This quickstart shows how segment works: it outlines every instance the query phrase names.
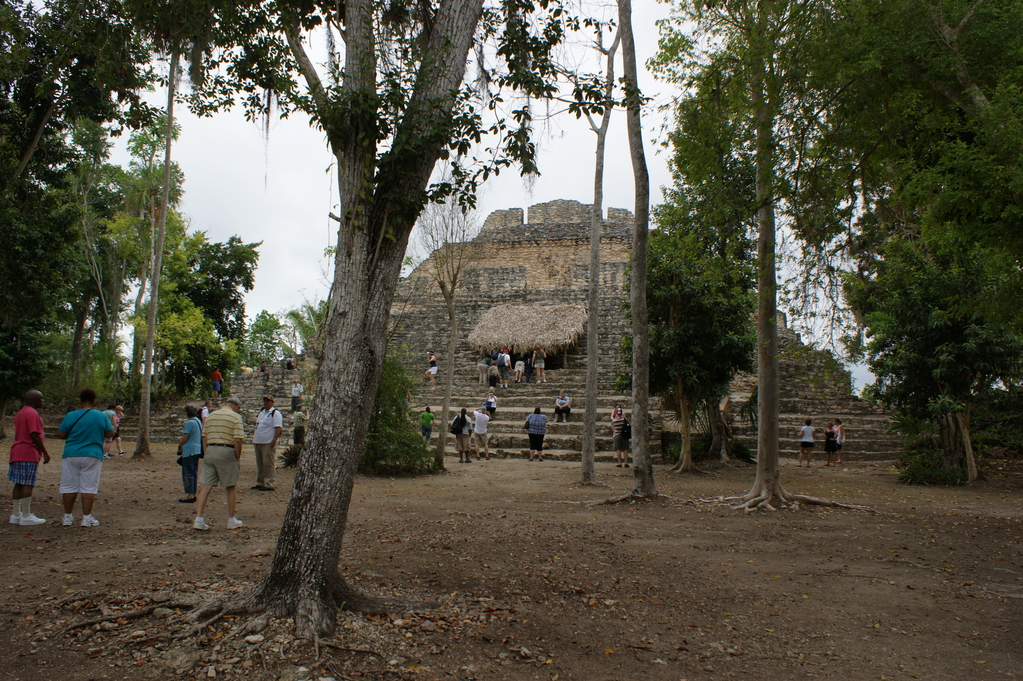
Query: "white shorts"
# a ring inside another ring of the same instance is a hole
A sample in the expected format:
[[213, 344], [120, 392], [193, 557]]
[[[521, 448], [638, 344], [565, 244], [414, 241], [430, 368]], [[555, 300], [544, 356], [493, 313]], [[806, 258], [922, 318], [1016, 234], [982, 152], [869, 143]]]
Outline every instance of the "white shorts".
[[438, 372], [438, 367], [434, 366], [428, 368], [428, 373], [436, 375]]
[[521, 373], [525, 371], [525, 362], [523, 361], [519, 361], [515, 363], [514, 370], [515, 372], [519, 372]]
[[62, 459], [60, 486], [60, 494], [78, 493], [87, 494], [97, 494], [99, 486], [103, 461], [98, 458], [90, 456], [72, 457]]

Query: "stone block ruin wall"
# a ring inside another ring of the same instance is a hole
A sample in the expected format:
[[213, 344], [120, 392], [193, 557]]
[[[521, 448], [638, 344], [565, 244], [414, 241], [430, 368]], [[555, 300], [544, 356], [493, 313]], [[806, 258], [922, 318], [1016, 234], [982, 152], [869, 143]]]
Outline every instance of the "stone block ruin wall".
[[[531, 206], [526, 214], [520, 208], [491, 212], [474, 242], [483, 250], [479, 264], [464, 276], [455, 301], [459, 340], [456, 352], [456, 372], [475, 377], [477, 353], [465, 340], [486, 309], [500, 305], [587, 305], [589, 274], [589, 239], [591, 206], [574, 201], [560, 200]], [[611, 208], [602, 225], [600, 281], [601, 285], [599, 339], [601, 362], [601, 392], [612, 390], [614, 374], [625, 370], [619, 359], [618, 344], [629, 328], [623, 309], [625, 274], [632, 242], [633, 216], [628, 210]], [[402, 282], [392, 313], [392, 343], [407, 348], [407, 362], [418, 371], [424, 370], [426, 350], [435, 352], [442, 368], [447, 361], [448, 316], [441, 294], [428, 274], [432, 261], [428, 258]], [[571, 364], [585, 362], [585, 336], [561, 360]]]

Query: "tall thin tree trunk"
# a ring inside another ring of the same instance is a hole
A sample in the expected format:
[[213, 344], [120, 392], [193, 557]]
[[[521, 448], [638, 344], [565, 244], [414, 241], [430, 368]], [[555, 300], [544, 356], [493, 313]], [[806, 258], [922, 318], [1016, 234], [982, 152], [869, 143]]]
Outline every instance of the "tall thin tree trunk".
[[730, 396], [726, 395], [716, 403], [712, 401], [709, 406], [710, 420], [714, 433], [715, 443], [711, 450], [717, 449], [720, 464], [726, 464], [732, 461], [730, 442], [730, 431], [726, 418], [728, 407], [730, 403]]
[[633, 426], [632, 451], [634, 474], [634, 495], [642, 497], [657, 496], [649, 447], [649, 337], [646, 293], [649, 208], [649, 178], [643, 146], [641, 119], [641, 94], [638, 87], [636, 55], [631, 19], [632, 13], [631, 0], [618, 0], [619, 28], [622, 35], [624, 75], [626, 93], [627, 127], [634, 178], [635, 215], [630, 294], [633, 338]]
[[597, 138], [595, 153], [594, 194], [591, 217], [587, 336], [587, 365], [584, 422], [584, 427], [581, 442], [581, 484], [592, 484], [596, 482], [595, 465], [599, 368], [599, 324], [600, 254], [601, 228], [603, 217], [603, 189], [606, 140], [613, 108], [612, 104], [614, 81], [614, 60], [621, 38], [621, 32], [617, 32], [606, 54], [607, 60], [604, 91], [605, 109], [602, 115], [600, 125], [594, 128]]
[[774, 151], [773, 119], [765, 81], [765, 65], [761, 62], [754, 78], [753, 91], [756, 125], [756, 171], [755, 183], [758, 208], [758, 306], [757, 310], [758, 414], [757, 475], [750, 494], [765, 495], [769, 499], [783, 496], [779, 480], [778, 408], [779, 396], [777, 313], [776, 256], [776, 232], [773, 187]]
[[79, 387], [85, 325], [87, 321], [91, 304], [92, 297], [89, 293], [85, 297], [80, 308], [75, 311], [75, 330], [73, 336], [70, 363], [70, 384], [73, 392]]
[[449, 323], [449, 335], [447, 345], [447, 360], [445, 369], [444, 388], [444, 393], [438, 431], [438, 440], [435, 453], [435, 461], [439, 470], [445, 470], [444, 458], [446, 449], [446, 442], [448, 434], [447, 421], [449, 414], [454, 381], [455, 365], [454, 357], [457, 340], [457, 322], [454, 304], [454, 291], [448, 292], [444, 291], [442, 285], [442, 291], [448, 313]]
[[141, 458], [150, 456], [149, 436], [150, 424], [150, 402], [158, 302], [162, 268], [162, 259], [165, 237], [171, 179], [171, 156], [174, 120], [174, 104], [179, 58], [178, 52], [174, 50], [171, 54], [168, 84], [167, 115], [167, 124], [165, 140], [164, 171], [161, 206], [159, 215], [150, 281], [150, 298], [147, 319], [147, 335], [140, 402], [140, 419], [138, 441], [132, 458]]

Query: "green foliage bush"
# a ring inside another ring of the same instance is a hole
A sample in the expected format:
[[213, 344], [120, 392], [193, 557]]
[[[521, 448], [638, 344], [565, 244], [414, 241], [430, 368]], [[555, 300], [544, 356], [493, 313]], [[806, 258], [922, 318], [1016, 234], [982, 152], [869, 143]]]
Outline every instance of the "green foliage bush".
[[418, 426], [411, 420], [408, 397], [413, 392], [415, 384], [406, 367], [389, 354], [384, 364], [375, 400], [364, 452], [359, 467], [359, 472], [386, 475], [413, 475], [433, 472], [435, 468], [433, 453], [420, 433]]
[[281, 467], [290, 469], [297, 467], [302, 451], [302, 447], [299, 445], [293, 444], [284, 449], [278, 459]]
[[928, 485], [965, 485], [969, 478], [965, 469], [947, 469], [943, 468], [944, 456], [941, 450], [928, 447], [909, 449], [904, 453], [901, 460], [904, 467], [899, 475], [898, 481], [905, 484]]

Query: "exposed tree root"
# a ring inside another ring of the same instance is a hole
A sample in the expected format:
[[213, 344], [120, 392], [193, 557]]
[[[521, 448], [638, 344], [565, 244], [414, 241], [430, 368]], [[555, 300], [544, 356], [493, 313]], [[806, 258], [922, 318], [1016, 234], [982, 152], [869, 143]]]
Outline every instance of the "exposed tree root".
[[599, 500], [593, 500], [585, 503], [584, 506], [591, 507], [602, 505], [611, 505], [631, 500], [645, 500], [653, 498], [653, 497], [639, 495], [632, 492], [615, 496]]
[[773, 511], [783, 508], [797, 511], [800, 505], [811, 505], [838, 508], [876, 513], [874, 509], [861, 505], [843, 503], [821, 498], [787, 492], [778, 484], [773, 490], [767, 486], [755, 486], [747, 495], [699, 499], [701, 503], [718, 504], [729, 504], [733, 510], [741, 510], [747, 513], [758, 510]]
[[228, 600], [214, 599], [199, 605], [188, 616], [188, 620], [197, 623], [187, 631], [174, 638], [179, 639], [194, 636], [225, 615], [246, 615], [251, 616], [231, 632], [230, 636], [241, 636], [259, 632], [268, 627], [270, 617], [293, 618], [296, 638], [311, 640], [316, 647], [324, 643], [321, 638], [333, 634], [338, 610], [342, 609], [365, 614], [380, 614], [435, 609], [436, 603], [370, 596], [348, 585], [339, 575], [335, 574], [326, 590], [318, 593], [308, 589], [296, 593], [285, 587], [271, 588], [262, 583], [250, 591]]
[[118, 611], [102, 617], [86, 620], [76, 623], [70, 624], [60, 631], [57, 635], [63, 635], [73, 630], [119, 619], [133, 619], [149, 615], [158, 608], [164, 607], [171, 609], [194, 606], [194, 602], [184, 601], [178, 602], [161, 603], [145, 607], [137, 610], [123, 611]]

